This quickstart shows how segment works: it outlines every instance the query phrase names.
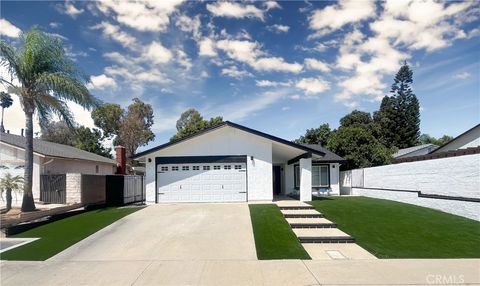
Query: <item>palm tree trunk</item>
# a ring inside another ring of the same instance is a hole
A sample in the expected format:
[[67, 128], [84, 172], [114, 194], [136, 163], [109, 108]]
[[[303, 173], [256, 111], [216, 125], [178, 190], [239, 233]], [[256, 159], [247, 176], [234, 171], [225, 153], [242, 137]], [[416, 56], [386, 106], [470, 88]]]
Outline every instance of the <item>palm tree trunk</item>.
[[33, 112], [25, 111], [26, 121], [26, 126], [25, 135], [26, 139], [25, 150], [25, 156], [24, 179], [24, 191], [22, 204], [21, 208], [22, 212], [34, 211], [35, 207], [32, 190], [33, 172]]
[[12, 190], [11, 188], [7, 188], [6, 191], [6, 212], [7, 212], [11, 209], [12, 201]]
[[2, 107], [2, 114], [0, 126], [0, 132], [5, 132], [4, 123], [3, 125], [4, 111], [4, 107]]

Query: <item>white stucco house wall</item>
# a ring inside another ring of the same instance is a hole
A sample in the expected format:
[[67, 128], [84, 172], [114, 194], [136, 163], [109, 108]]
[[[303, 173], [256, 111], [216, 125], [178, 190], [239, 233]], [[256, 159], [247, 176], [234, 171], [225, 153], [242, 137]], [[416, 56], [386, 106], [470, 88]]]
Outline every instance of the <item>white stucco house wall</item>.
[[180, 140], [164, 144], [139, 153], [133, 158], [145, 163], [146, 200], [150, 203], [179, 202], [225, 202], [272, 201], [275, 195], [285, 195], [298, 194], [302, 201], [312, 200], [312, 194], [320, 192], [332, 195], [339, 195], [339, 167], [344, 159], [317, 145], [301, 145], [227, 121], [221, 124]]
[[[40, 201], [40, 176], [46, 174], [63, 174], [70, 173], [99, 175], [108, 175], [115, 174], [117, 168], [117, 164], [115, 160], [69, 146], [45, 141], [38, 139], [33, 139], [34, 157], [32, 190], [35, 201]], [[24, 176], [24, 155], [25, 137], [6, 133], [0, 133], [0, 179], [6, 172], [16, 175]]]

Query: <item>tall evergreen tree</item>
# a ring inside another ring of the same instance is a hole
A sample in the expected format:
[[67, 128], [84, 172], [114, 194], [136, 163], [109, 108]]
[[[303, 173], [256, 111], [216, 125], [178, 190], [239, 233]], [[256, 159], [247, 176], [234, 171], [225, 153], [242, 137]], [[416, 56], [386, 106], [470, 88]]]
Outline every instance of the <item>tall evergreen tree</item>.
[[418, 100], [412, 89], [413, 77], [413, 72], [405, 62], [396, 75], [390, 92], [392, 96], [386, 96], [383, 100], [379, 111], [375, 114], [374, 119], [380, 128], [381, 142], [389, 147], [405, 148], [415, 146], [420, 135], [419, 124], [420, 126], [420, 113]]

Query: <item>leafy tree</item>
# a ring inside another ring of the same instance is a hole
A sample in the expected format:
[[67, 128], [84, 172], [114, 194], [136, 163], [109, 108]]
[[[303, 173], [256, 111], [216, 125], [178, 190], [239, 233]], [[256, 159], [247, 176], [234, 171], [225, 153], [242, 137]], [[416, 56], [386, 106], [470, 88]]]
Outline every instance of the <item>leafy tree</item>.
[[106, 157], [111, 158], [111, 148], [107, 148], [102, 145], [102, 134], [99, 130], [95, 128], [91, 129], [87, 127], [81, 126], [75, 129], [75, 145], [72, 145], [79, 149], [98, 154], [98, 155]]
[[21, 191], [23, 183], [23, 179], [20, 175], [14, 176], [13, 177], [10, 173], [6, 173], [0, 180], [0, 190], [3, 198], [3, 194], [5, 191], [6, 195], [6, 208], [5, 212], [7, 212], [11, 209], [12, 201], [12, 191]]
[[347, 160], [347, 164], [341, 168], [348, 169], [361, 168], [382, 165], [390, 163], [391, 161], [393, 150], [386, 147], [373, 136], [369, 129], [363, 127], [353, 126], [349, 126], [347, 127], [341, 127], [333, 133], [328, 141], [327, 148], [333, 152], [341, 156]]
[[94, 124], [102, 130], [105, 137], [111, 137], [118, 134], [123, 121], [125, 116], [125, 110], [118, 104], [110, 103], [106, 103], [96, 108], [92, 111], [91, 116], [94, 122]]
[[370, 112], [366, 112], [355, 110], [340, 119], [340, 125], [343, 127], [357, 126], [358, 127], [366, 127], [370, 128], [370, 126], [373, 122]]
[[428, 134], [422, 134], [419, 138], [418, 143], [419, 145], [428, 144], [434, 144], [440, 146], [445, 144], [453, 139], [453, 137], [448, 135], [444, 135], [438, 139]]
[[45, 125], [51, 118], [52, 113], [60, 116], [68, 125], [72, 126], [74, 121], [71, 113], [68, 108], [67, 101], [72, 101], [87, 109], [94, 107], [97, 101], [89, 92], [85, 85], [89, 78], [78, 68], [74, 62], [67, 57], [65, 50], [60, 39], [44, 33], [35, 28], [21, 35], [18, 48], [4, 41], [0, 41], [0, 57], [1, 64], [7, 67], [11, 79], [16, 78], [20, 83], [17, 87], [11, 80], [1, 77], [1, 82], [8, 87], [10, 91], [19, 97], [26, 119], [26, 130], [24, 188], [24, 192], [21, 210], [25, 212], [35, 210], [35, 206], [32, 193], [33, 157], [33, 115], [37, 114], [41, 125]]
[[114, 142], [118, 145], [123, 145], [126, 149], [128, 158], [129, 157], [133, 156], [138, 148], [139, 147], [145, 145], [150, 141], [154, 140], [155, 136], [151, 130], [154, 120], [153, 110], [150, 104], [146, 104], [137, 98], [134, 98], [132, 104], [128, 107], [128, 111], [126, 115], [123, 119], [116, 138]]
[[323, 124], [316, 128], [307, 129], [305, 135], [301, 136], [298, 139], [294, 140], [295, 143], [300, 144], [318, 144], [322, 146], [326, 146], [329, 138], [331, 135], [331, 131], [329, 125], [330, 124]]
[[386, 96], [383, 100], [379, 111], [375, 114], [374, 118], [380, 128], [381, 140], [387, 147], [395, 146], [399, 148], [405, 148], [414, 146], [417, 144], [420, 133], [419, 129], [420, 123], [420, 118], [419, 103], [417, 98], [412, 89], [413, 77], [413, 72], [405, 62], [396, 75], [391, 90], [391, 96]]
[[12, 105], [13, 101], [11, 97], [8, 93], [4, 92], [1, 92], [0, 95], [0, 106], [2, 107], [2, 111], [0, 127], [0, 132], [5, 132], [4, 123], [3, 125], [4, 114], [4, 110], [5, 108], [9, 108]]
[[103, 137], [101, 131], [95, 128], [91, 129], [83, 126], [75, 127], [77, 126], [71, 127], [67, 126], [65, 122], [59, 121], [47, 125], [42, 128], [42, 132], [41, 139], [47, 141], [71, 146], [106, 157], [111, 158], [111, 148], [105, 148], [102, 144]]
[[205, 129], [219, 124], [223, 122], [223, 118], [219, 116], [218, 117], [210, 118], [210, 120], [204, 120], [200, 113], [196, 109], [190, 108], [181, 114], [180, 118], [177, 121], [176, 126], [177, 130], [177, 134], [171, 137], [170, 141], [175, 141], [196, 133]]
[[75, 128], [68, 126], [65, 122], [61, 121], [56, 121], [58, 122], [53, 122], [46, 125], [42, 126], [41, 137], [42, 140], [66, 145], [75, 146], [77, 141], [76, 139]]

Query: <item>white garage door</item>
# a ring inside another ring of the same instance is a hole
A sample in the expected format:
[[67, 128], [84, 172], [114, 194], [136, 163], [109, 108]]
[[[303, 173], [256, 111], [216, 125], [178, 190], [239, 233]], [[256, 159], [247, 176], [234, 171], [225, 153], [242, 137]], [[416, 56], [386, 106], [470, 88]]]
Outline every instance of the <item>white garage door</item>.
[[157, 167], [157, 174], [158, 202], [243, 202], [247, 200], [246, 185], [246, 163], [204, 163], [202, 164], [159, 164]]

